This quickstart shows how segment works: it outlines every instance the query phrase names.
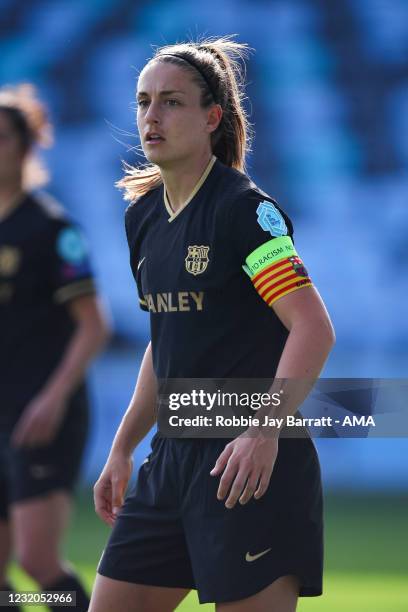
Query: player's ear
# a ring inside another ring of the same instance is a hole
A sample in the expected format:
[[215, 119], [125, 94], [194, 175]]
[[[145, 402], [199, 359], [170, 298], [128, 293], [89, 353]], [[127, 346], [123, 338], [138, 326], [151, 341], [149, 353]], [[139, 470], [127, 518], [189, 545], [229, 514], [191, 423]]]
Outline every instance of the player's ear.
[[209, 108], [207, 116], [207, 125], [206, 123], [207, 131], [210, 133], [214, 132], [218, 127], [222, 119], [223, 111], [219, 104], [214, 104]]

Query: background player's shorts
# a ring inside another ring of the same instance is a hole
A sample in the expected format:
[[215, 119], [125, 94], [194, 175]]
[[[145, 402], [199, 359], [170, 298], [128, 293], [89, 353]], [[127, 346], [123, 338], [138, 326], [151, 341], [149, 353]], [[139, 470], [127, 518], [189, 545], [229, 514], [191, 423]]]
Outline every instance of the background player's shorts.
[[209, 473], [228, 440], [190, 439], [166, 439], [156, 435], [152, 442], [152, 452], [140, 469], [135, 487], [131, 490], [117, 519], [98, 568], [100, 574], [114, 579], [149, 585], [197, 589], [200, 602], [224, 602], [242, 599], [257, 593], [281, 576], [291, 574], [300, 577], [300, 596], [320, 595], [322, 591], [323, 544], [322, 495], [319, 463], [313, 442], [309, 439], [280, 439], [279, 451], [269, 488], [262, 498], [230, 510], [216, 496], [220, 477], [212, 477]]
[[13, 503], [41, 496], [52, 491], [61, 489], [71, 491], [78, 476], [88, 431], [88, 422], [89, 416], [87, 395], [85, 386], [81, 386], [75, 393], [70, 400], [66, 415], [62, 423], [57, 436], [51, 444], [31, 449], [11, 447], [9, 443], [10, 433], [0, 434], [0, 519], [7, 520], [8, 512], [8, 506]]

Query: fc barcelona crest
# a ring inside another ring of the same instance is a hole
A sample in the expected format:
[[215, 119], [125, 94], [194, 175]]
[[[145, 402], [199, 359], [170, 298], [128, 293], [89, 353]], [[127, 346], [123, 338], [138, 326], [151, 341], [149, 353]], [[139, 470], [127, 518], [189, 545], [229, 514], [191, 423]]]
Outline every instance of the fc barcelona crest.
[[308, 273], [302, 261], [299, 257], [294, 256], [289, 258], [289, 260], [291, 263], [294, 270], [298, 276], [304, 277], [308, 277]]
[[10, 277], [15, 275], [20, 265], [21, 259], [21, 253], [18, 249], [13, 246], [4, 246], [0, 248], [0, 276]]
[[188, 246], [188, 253], [185, 259], [185, 264], [187, 272], [196, 275], [202, 274], [207, 268], [209, 261], [208, 253], [211, 247], [200, 245], [201, 246], [194, 245], [192, 246]]

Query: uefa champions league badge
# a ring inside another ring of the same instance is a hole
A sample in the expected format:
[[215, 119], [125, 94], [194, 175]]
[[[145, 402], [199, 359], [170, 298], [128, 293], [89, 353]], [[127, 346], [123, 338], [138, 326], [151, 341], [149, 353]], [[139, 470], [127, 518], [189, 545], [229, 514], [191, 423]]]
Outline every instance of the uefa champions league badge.
[[258, 216], [258, 222], [264, 231], [270, 232], [271, 235], [275, 237], [279, 237], [287, 235], [288, 231], [283, 217], [277, 208], [270, 202], [266, 201], [262, 201], [259, 205], [256, 211]]
[[86, 258], [87, 250], [84, 240], [80, 232], [76, 228], [68, 227], [60, 231], [57, 240], [57, 251], [62, 260], [75, 266], [82, 264]]

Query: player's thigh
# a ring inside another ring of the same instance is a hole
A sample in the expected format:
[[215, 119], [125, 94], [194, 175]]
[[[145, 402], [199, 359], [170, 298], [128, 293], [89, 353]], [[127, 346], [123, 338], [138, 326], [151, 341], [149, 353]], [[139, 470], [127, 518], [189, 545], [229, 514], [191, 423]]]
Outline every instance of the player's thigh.
[[92, 594], [90, 606], [88, 612], [111, 612], [115, 610], [120, 610], [120, 612], [173, 612], [188, 593], [188, 589], [143, 585], [122, 581], [114, 580], [110, 578], [97, 574]]
[[5, 579], [5, 573], [8, 562], [10, 557], [11, 551], [11, 539], [10, 526], [8, 520], [0, 516], [0, 585]]
[[20, 559], [34, 553], [38, 561], [47, 558], [54, 558], [58, 553], [59, 545], [64, 532], [68, 524], [71, 505], [71, 495], [65, 491], [59, 490], [50, 492], [38, 497], [24, 500], [12, 504], [10, 509], [11, 521], [13, 528], [13, 537], [17, 555]]
[[238, 601], [216, 604], [216, 612], [295, 612], [299, 594], [299, 581], [297, 576], [282, 576], [276, 580], [263, 590], [248, 598]]
[[[5, 468], [5, 464], [3, 455], [0, 448], [0, 583], [4, 581], [4, 576], [6, 568], [11, 552], [11, 534], [9, 518], [8, 497], [8, 485], [6, 476], [4, 472]], [[3, 443], [0, 437], [0, 443]]]

